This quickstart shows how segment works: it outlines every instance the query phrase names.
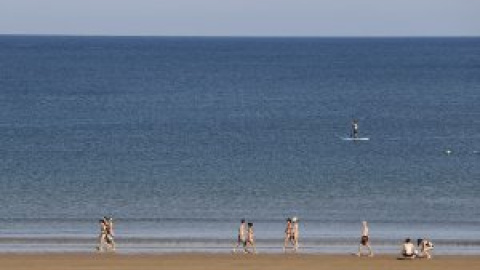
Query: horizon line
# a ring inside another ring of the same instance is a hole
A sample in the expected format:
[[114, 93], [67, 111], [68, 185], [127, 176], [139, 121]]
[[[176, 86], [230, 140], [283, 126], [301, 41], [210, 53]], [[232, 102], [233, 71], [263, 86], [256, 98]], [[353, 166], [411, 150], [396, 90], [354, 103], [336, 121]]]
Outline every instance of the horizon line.
[[0, 36], [19, 36], [29, 37], [27, 36], [36, 37], [110, 37], [114, 38], [131, 37], [142, 37], [151, 38], [155, 37], [162, 38], [373, 38], [371, 39], [378, 38], [480, 38], [480, 35], [139, 35], [133, 35], [127, 34], [123, 35], [109, 34], [53, 34], [49, 33], [43, 34], [34, 34], [0, 33]]

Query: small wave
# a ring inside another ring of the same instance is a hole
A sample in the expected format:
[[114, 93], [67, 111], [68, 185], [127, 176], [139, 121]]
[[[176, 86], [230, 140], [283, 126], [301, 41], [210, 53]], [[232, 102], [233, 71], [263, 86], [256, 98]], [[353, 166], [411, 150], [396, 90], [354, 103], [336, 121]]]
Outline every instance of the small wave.
[[[176, 238], [134, 237], [117, 237], [115, 241], [119, 244], [139, 245], [174, 246], [227, 246], [231, 245], [236, 240], [232, 238], [217, 238], [213, 239], [197, 238]], [[17, 244], [80, 244], [93, 244], [97, 242], [97, 237], [0, 237], [0, 245]], [[302, 240], [303, 245], [314, 247], [315, 246], [353, 246], [358, 244], [358, 239], [354, 238], [311, 238]], [[434, 239], [433, 242], [439, 246], [476, 246], [480, 247], [480, 240], [452, 239]], [[402, 239], [377, 239], [372, 240], [375, 246], [396, 246], [401, 244]], [[281, 246], [283, 243], [283, 239], [273, 239], [257, 238], [257, 244], [268, 246]]]

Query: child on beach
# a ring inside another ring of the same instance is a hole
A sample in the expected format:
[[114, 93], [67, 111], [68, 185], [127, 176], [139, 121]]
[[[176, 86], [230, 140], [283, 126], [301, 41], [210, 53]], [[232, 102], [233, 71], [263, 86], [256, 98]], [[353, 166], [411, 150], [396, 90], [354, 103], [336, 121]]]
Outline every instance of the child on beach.
[[253, 254], [256, 254], [255, 240], [254, 237], [253, 223], [248, 223], [247, 236], [246, 242], [245, 245], [245, 252], [252, 253], [249, 249], [249, 247], [252, 247], [253, 249]]
[[369, 242], [369, 232], [368, 225], [366, 221], [363, 221], [362, 224], [363, 228], [362, 229], [362, 234], [360, 244], [358, 248], [358, 251], [357, 256], [361, 256], [362, 254], [362, 248], [363, 246], [367, 247], [367, 248], [369, 252], [368, 256], [371, 257], [373, 257], [373, 253]]
[[246, 243], [245, 234], [245, 219], [242, 219], [238, 231], [237, 243], [233, 250], [234, 254], [236, 251], [236, 249], [240, 247], [241, 244], [245, 250]]

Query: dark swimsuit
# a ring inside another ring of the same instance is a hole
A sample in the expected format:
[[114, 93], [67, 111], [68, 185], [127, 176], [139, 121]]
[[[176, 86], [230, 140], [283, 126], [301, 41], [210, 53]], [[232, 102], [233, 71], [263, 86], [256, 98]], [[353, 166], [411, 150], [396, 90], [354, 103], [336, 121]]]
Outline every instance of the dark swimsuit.
[[361, 244], [365, 246], [368, 242], [369, 240], [368, 236], [362, 236], [361, 240]]

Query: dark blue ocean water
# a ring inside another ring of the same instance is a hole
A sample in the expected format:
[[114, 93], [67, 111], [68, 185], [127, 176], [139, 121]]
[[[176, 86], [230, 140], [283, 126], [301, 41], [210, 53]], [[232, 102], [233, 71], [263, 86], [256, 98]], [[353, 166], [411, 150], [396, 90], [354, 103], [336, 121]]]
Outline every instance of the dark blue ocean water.
[[[174, 250], [229, 250], [240, 218], [254, 222], [260, 249], [280, 251], [285, 217], [299, 216], [303, 246], [312, 251], [355, 250], [362, 220], [368, 220], [374, 249], [394, 252], [405, 237], [430, 237], [442, 252], [480, 252], [480, 38], [177, 38], [0, 36], [0, 249], [5, 251], [46, 250], [93, 250], [98, 229], [97, 220], [106, 214], [115, 217], [119, 250], [169, 251]], [[356, 143], [339, 139], [350, 134], [350, 123], [353, 118], [359, 119], [361, 135], [371, 140]]]

